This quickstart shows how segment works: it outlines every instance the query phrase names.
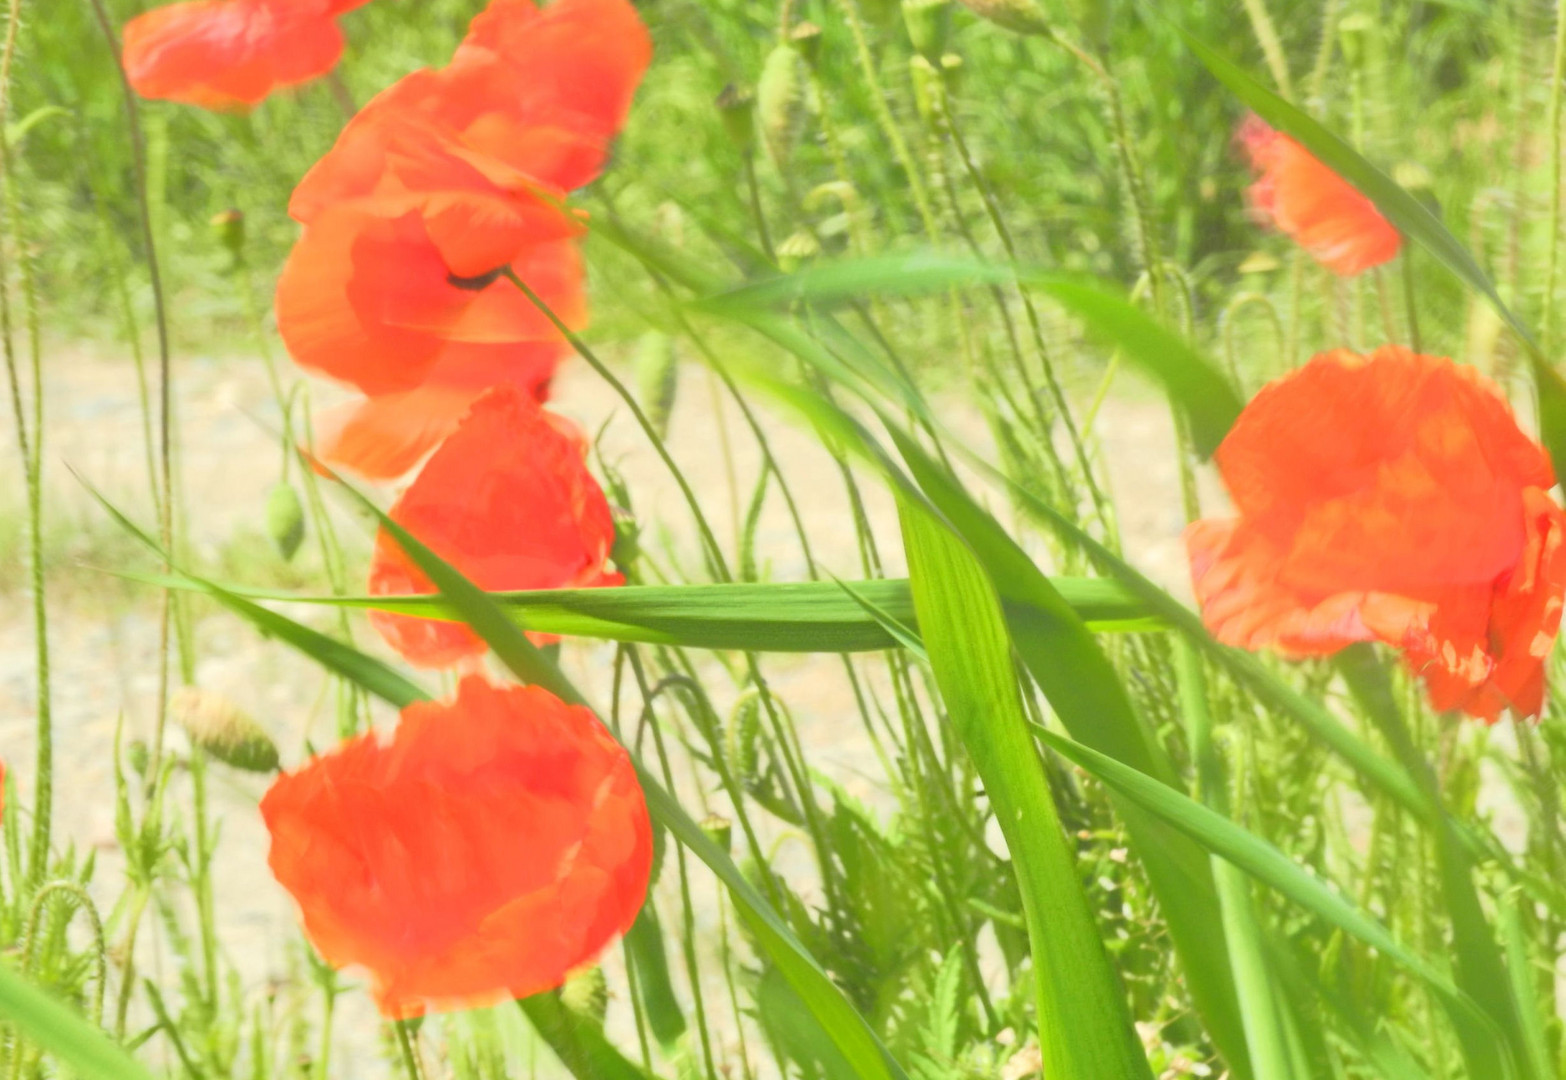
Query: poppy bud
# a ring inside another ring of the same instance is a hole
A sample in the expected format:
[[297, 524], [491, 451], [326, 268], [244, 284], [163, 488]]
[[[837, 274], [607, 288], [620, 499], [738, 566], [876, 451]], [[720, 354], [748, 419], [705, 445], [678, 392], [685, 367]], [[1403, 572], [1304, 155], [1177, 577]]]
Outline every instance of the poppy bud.
[[672, 340], [668, 335], [652, 330], [643, 336], [639, 344], [635, 363], [640, 400], [655, 430], [661, 438], [666, 437], [669, 420], [675, 401], [678, 377], [678, 360]]
[[169, 701], [170, 716], [184, 729], [194, 745], [224, 763], [241, 770], [262, 773], [276, 772], [279, 765], [279, 755], [275, 743], [258, 724], [225, 698], [193, 687], [186, 687], [176, 692]]
[[609, 999], [609, 992], [606, 978], [601, 966], [595, 965], [587, 969], [576, 972], [565, 983], [560, 992], [560, 1000], [567, 1010], [577, 1016], [601, 1025], [606, 1016]]
[[821, 247], [815, 236], [807, 230], [798, 230], [780, 243], [776, 250], [780, 267], [786, 272], [791, 273], [798, 269], [801, 265], [820, 253]]
[[274, 486], [268, 496], [265, 511], [266, 532], [284, 561], [292, 560], [304, 539], [305, 523], [302, 505], [298, 495], [290, 484], [285, 481]]
[[805, 102], [802, 62], [797, 51], [790, 44], [779, 44], [773, 48], [765, 60], [757, 89], [757, 111], [763, 139], [772, 158], [780, 168], [786, 166], [799, 139], [803, 127]]
[[964, 61], [959, 54], [947, 53], [941, 57], [940, 64], [941, 74], [949, 94], [956, 95], [960, 92], [964, 73]]
[[1013, 32], [1025, 35], [1048, 35], [1051, 31], [1043, 11], [1035, 0], [960, 0], [964, 5], [977, 16]]
[[755, 126], [752, 108], [754, 98], [750, 91], [731, 83], [716, 98], [715, 103], [727, 134], [734, 146], [743, 153], [748, 152], [754, 143]]
[[909, 74], [914, 94], [915, 106], [921, 118], [928, 124], [936, 125], [941, 117], [941, 99], [944, 92], [939, 72], [932, 63], [923, 56], [914, 56], [909, 63]]
[[1393, 179], [1409, 193], [1422, 203], [1437, 217], [1441, 216], [1441, 206], [1435, 194], [1432, 176], [1425, 166], [1417, 162], [1401, 162], [1394, 166], [1392, 173]]
[[126, 753], [127, 762], [133, 774], [145, 780], [150, 766], [150, 753], [147, 743], [141, 739], [134, 739], [129, 743]]
[[700, 828], [716, 845], [726, 853], [730, 852], [732, 847], [732, 822], [728, 819], [716, 814], [710, 814], [700, 822]]
[[611, 508], [614, 525], [614, 537], [611, 547], [610, 558], [622, 573], [629, 574], [640, 553], [639, 537], [640, 527], [631, 511], [618, 507]]
[[949, 0], [902, 0], [902, 12], [909, 39], [918, 53], [931, 62], [936, 62], [943, 50], [948, 36], [951, 10]]
[[794, 25], [789, 32], [788, 38], [807, 65], [814, 69], [818, 64], [822, 34], [821, 28], [813, 22], [803, 21]]
[[241, 211], [232, 208], [219, 212], [210, 219], [210, 224], [217, 234], [220, 243], [237, 261], [241, 258], [245, 242], [245, 218]]
[[1358, 67], [1363, 56], [1367, 37], [1374, 29], [1374, 21], [1365, 13], [1356, 13], [1345, 17], [1339, 21], [1338, 30], [1341, 48], [1346, 64], [1351, 67]]

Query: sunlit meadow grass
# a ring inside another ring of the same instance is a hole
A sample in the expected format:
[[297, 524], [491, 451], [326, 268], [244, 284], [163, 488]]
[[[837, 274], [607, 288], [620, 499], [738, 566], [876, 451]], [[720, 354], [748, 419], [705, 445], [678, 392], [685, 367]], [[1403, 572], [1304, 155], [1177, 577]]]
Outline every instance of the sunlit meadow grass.
[[[257, 804], [273, 778], [426, 696], [451, 697], [455, 677], [408, 667], [368, 628], [364, 595], [378, 515], [405, 485], [346, 484], [307, 465], [313, 419], [346, 395], [291, 363], [271, 310], [276, 277], [300, 234], [287, 201], [357, 107], [414, 69], [447, 63], [481, 0], [376, 0], [342, 18], [349, 46], [335, 73], [238, 113], [127, 99], [116, 60], [119, 28], [146, 5], [108, 0], [11, 0], [0, 68], [0, 323], [8, 374], [0, 516], [0, 727], [6, 778], [0, 900], [0, 1066], [8, 1077], [462, 1077], [1114, 1080], [1133, 1077], [1543, 1079], [1566, 1072], [1560, 997], [1566, 888], [1559, 780], [1566, 767], [1566, 715], [1551, 697], [1537, 721], [1439, 715], [1391, 649], [1367, 644], [1304, 662], [1219, 647], [1189, 608], [1184, 558], [1155, 567], [1136, 525], [1153, 501], [1174, 524], [1230, 513], [1208, 459], [1246, 399], [1320, 350], [1400, 344], [1474, 365], [1510, 394], [1523, 427], [1561, 451], [1561, 105], [1566, 9], [1535, 1], [1259, 0], [1153, 5], [1068, 0], [648, 0], [654, 60], [603, 175], [578, 193], [592, 315], [554, 389], [613, 508], [619, 589], [486, 597], [428, 551], [406, 548], [444, 597], [401, 607], [469, 623], [490, 649], [467, 667], [586, 701], [637, 761], [654, 823], [654, 884], [635, 924], [592, 966], [521, 1002], [409, 1020], [378, 1019], [363, 971], [333, 972], [286, 919]], [[1397, 260], [1338, 278], [1250, 212], [1239, 123], [1253, 109], [1367, 192], [1404, 237]], [[1112, 460], [1117, 407], [1169, 432], [1153, 460]], [[564, 637], [539, 648], [518, 627]]]

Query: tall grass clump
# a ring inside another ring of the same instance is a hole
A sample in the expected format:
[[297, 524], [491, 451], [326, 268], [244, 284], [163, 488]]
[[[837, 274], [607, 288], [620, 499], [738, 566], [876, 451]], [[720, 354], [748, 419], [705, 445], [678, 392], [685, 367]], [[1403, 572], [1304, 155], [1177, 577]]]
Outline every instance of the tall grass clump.
[[1566, 1073], [1560, 978], [1566, 926], [1558, 629], [1566, 596], [1566, 385], [1558, 369], [1566, 8], [1261, 0], [1164, 8], [1056, 0], [785, 0], [775, 5], [574, 0], [200, 0], [157, 7], [109, 0], [10, 0], [0, 50], [0, 322], [15, 465], [4, 498], [4, 796], [0, 819], [0, 1066], [9, 1077], [457, 1077], [1164, 1080], [1544, 1080]]

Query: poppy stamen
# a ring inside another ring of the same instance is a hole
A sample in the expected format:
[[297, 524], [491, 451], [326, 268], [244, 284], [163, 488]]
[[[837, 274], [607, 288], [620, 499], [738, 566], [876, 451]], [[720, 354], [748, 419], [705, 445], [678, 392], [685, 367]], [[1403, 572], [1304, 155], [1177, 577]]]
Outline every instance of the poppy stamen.
[[481, 291], [496, 281], [505, 271], [508, 267], [502, 266], [481, 274], [470, 277], [464, 277], [448, 272], [447, 283], [455, 287], [467, 291]]

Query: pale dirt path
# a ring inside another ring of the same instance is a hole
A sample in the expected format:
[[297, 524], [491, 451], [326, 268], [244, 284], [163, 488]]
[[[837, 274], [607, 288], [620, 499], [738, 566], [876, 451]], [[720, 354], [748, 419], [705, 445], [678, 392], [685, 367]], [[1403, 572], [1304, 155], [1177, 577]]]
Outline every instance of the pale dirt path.
[[[131, 603], [100, 600], [56, 606], [51, 630], [56, 740], [56, 837], [99, 850], [98, 892], [106, 903], [118, 893], [110, 748], [121, 714], [129, 736], [149, 734], [155, 706], [156, 608], [148, 594]], [[177, 396], [190, 543], [210, 555], [241, 530], [259, 531], [265, 494], [278, 475], [279, 451], [268, 432], [278, 415], [257, 360], [183, 357], [177, 364]], [[137, 393], [131, 366], [68, 348], [48, 352], [48, 488], [51, 511], [65, 534], [100, 514], [64, 466], [68, 463], [143, 521], [149, 520]], [[256, 992], [285, 971], [298, 939], [291, 903], [265, 870], [266, 836], [255, 808], [263, 783], [216, 767], [212, 798], [223, 829], [215, 881], [223, 948]], [[1136, 388], [1108, 402], [1097, 425], [1130, 556], [1158, 580], [1185, 594], [1179, 502], [1168, 410], [1150, 395]], [[276, 736], [288, 763], [298, 762], [306, 729], [324, 744], [332, 722], [318, 669], [224, 615], [200, 622], [197, 684], [238, 702]], [[766, 660], [768, 680], [792, 709], [813, 766], [872, 803], [885, 802], [875, 780], [881, 769], [860, 730], [840, 663], [833, 657], [779, 657]], [[689, 566], [695, 564], [688, 520], [676, 488], [607, 387], [581, 364], [569, 366], [558, 386], [555, 406], [593, 431], [612, 416], [603, 450], [629, 480], [640, 513], [671, 525]], [[765, 427], [802, 508], [820, 564], [847, 579], [860, 576], [847, 504], [835, 465], [812, 435], [766, 414]], [[34, 737], [32, 640], [24, 593], [17, 587], [0, 617], [0, 752], [30, 799]], [[732, 546], [726, 477], [706, 372], [687, 367], [671, 429], [670, 447], [708, 507], [721, 541]], [[339, 1005], [343, 1050], [334, 1073], [344, 1077], [378, 1075], [375, 1020], [363, 994], [348, 994]], [[776, 580], [800, 580], [806, 570], [782, 503], [773, 497], [761, 521], [758, 547]], [[609, 646], [575, 645], [566, 648], [566, 665], [596, 700], [608, 700]], [[863, 487], [890, 570], [901, 563], [891, 502], [871, 481]], [[724, 402], [744, 502], [760, 458], [735, 409]], [[0, 513], [19, 513], [21, 489], [8, 410], [0, 432], [7, 464], [0, 472]], [[949, 406], [948, 423], [983, 444], [983, 426], [965, 408]], [[699, 922], [710, 929], [717, 919], [710, 891], [703, 889]], [[344, 521], [344, 535], [361, 558], [367, 542], [354, 523]], [[611, 1026], [629, 1032], [628, 1010], [621, 1001], [611, 1009]], [[317, 403], [342, 396], [328, 387], [315, 388]], [[363, 631], [359, 644], [378, 649], [380, 641]], [[297, 613], [320, 624], [319, 612]]]

